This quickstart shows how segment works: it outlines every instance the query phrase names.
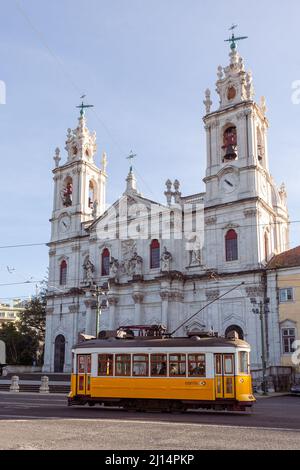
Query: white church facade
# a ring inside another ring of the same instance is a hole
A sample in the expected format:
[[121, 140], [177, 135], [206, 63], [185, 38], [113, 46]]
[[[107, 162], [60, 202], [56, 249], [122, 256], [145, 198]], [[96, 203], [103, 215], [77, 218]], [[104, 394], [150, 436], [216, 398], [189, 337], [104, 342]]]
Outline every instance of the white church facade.
[[[185, 335], [189, 330], [212, 329], [222, 336], [233, 330], [252, 345], [251, 364], [253, 369], [261, 368], [261, 335], [259, 315], [253, 314], [250, 300], [263, 301], [269, 296], [265, 266], [272, 256], [289, 248], [288, 218], [285, 187], [276, 187], [269, 170], [267, 135], [268, 125], [264, 98], [258, 105], [254, 100], [254, 92], [251, 73], [247, 72], [235, 47], [231, 47], [229, 66], [218, 68], [217, 90], [220, 105], [213, 111], [210, 91], [206, 90], [204, 103], [207, 114], [203, 117], [206, 133], [206, 158], [205, 193], [181, 195], [179, 181], [167, 181], [165, 194], [168, 202], [164, 206], [143, 196], [138, 192], [132, 167], [127, 177], [124, 195], [109, 208], [106, 207], [106, 155], [103, 153], [101, 169], [95, 164], [96, 136], [88, 130], [85, 115], [81, 114], [77, 128], [68, 132], [66, 145], [67, 161], [62, 163], [58, 148], [55, 155], [53, 212], [51, 219], [51, 240], [49, 244], [49, 275], [44, 372], [69, 372], [71, 368], [71, 347], [77, 342], [79, 334], [94, 335], [101, 330], [113, 330], [122, 325], [140, 325], [163, 324], [171, 331], [209, 303], [199, 314], [185, 324], [176, 334]], [[184, 237], [177, 237], [183, 226], [180, 214], [185, 206], [192, 207], [192, 219], [195, 206], [203, 208], [202, 244], [188, 248]], [[277, 316], [269, 314], [266, 318], [267, 365], [280, 365], [280, 336]], [[109, 282], [106, 305], [97, 309], [92, 290]], [[168, 236], [164, 236], [163, 211], [169, 211]], [[145, 224], [152, 228], [146, 236], [142, 236]], [[124, 226], [131, 225], [131, 231], [124, 236]], [[154, 210], [156, 223], [152, 224], [150, 212]]]

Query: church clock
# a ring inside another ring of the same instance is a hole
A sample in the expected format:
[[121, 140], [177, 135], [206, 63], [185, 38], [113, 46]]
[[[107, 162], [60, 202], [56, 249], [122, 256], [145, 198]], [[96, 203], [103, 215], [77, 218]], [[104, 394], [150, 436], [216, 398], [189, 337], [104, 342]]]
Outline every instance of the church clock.
[[238, 176], [234, 173], [226, 173], [221, 177], [220, 182], [220, 190], [226, 194], [229, 194], [233, 192], [237, 189], [239, 181], [238, 180]]
[[69, 216], [67, 214], [60, 219], [59, 226], [61, 232], [65, 233], [69, 231], [71, 225], [71, 221]]

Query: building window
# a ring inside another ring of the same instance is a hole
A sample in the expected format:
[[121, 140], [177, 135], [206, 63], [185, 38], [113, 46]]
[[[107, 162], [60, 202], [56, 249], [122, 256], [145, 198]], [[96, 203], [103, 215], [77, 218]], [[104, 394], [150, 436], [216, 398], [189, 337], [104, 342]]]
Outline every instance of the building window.
[[150, 268], [152, 269], [161, 267], [160, 266], [160, 245], [158, 240], [156, 239], [154, 240], [152, 240], [150, 247]]
[[238, 260], [238, 238], [237, 233], [233, 230], [229, 230], [226, 235], [225, 238], [226, 262]]
[[265, 233], [264, 238], [264, 244], [265, 256], [265, 260], [268, 260], [269, 252], [269, 238], [267, 233]]
[[279, 289], [279, 297], [280, 303], [290, 302], [294, 300], [293, 295], [293, 288], [286, 288], [282, 289]]
[[64, 260], [63, 260], [60, 265], [60, 285], [65, 285], [67, 282], [67, 262]]
[[290, 353], [291, 353], [294, 351], [293, 344], [295, 340], [295, 329], [293, 328], [285, 328], [283, 329], [282, 330], [282, 336], [283, 348], [283, 352], [287, 354]]
[[90, 181], [89, 184], [89, 195], [88, 204], [89, 208], [93, 209], [95, 198], [95, 187], [93, 181]]
[[238, 156], [237, 153], [237, 130], [235, 126], [230, 126], [224, 131], [223, 136], [223, 144], [222, 148], [224, 152], [223, 158], [223, 162], [227, 162], [229, 161], [236, 160]]
[[67, 177], [65, 181], [64, 182], [62, 193], [62, 196], [63, 206], [68, 207], [72, 205], [73, 191], [73, 182], [71, 177]]
[[109, 275], [110, 267], [110, 253], [108, 249], [107, 248], [103, 250], [101, 260], [101, 275], [103, 276], [107, 276]]

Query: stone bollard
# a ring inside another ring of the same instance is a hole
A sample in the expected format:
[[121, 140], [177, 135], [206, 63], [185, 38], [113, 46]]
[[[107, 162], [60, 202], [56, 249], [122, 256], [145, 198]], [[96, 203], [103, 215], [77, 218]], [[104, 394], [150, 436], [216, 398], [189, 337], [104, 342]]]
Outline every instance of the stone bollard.
[[20, 388], [19, 390], [19, 377], [17, 376], [12, 376], [11, 381], [10, 392], [19, 392]]
[[43, 376], [41, 379], [41, 385], [39, 391], [40, 393], [45, 394], [49, 393], [49, 378], [47, 376]]

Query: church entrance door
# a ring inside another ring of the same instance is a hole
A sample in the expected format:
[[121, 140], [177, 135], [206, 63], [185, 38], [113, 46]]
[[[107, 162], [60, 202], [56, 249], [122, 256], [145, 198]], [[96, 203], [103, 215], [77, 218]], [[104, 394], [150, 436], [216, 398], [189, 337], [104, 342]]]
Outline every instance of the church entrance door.
[[62, 335], [58, 335], [55, 340], [54, 362], [54, 372], [56, 372], [60, 373], [64, 371], [65, 353], [65, 337]]

